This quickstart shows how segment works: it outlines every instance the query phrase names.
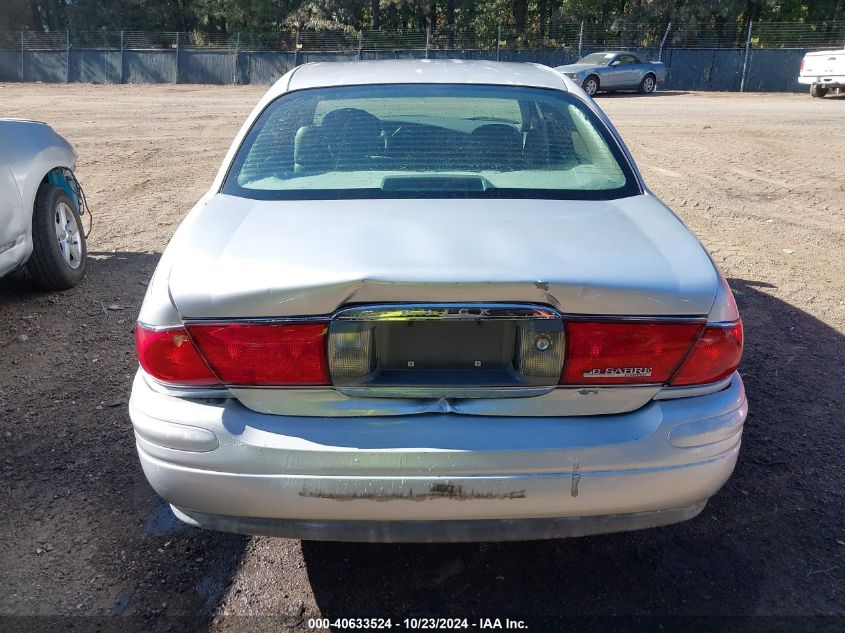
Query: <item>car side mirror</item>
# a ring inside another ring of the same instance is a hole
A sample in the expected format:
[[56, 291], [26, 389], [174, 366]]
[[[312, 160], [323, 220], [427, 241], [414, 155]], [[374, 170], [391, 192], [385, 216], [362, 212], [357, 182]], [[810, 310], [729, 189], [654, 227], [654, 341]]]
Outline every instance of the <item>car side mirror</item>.
[[621, 63], [620, 60], [615, 60], [610, 63], [610, 66], [617, 66]]

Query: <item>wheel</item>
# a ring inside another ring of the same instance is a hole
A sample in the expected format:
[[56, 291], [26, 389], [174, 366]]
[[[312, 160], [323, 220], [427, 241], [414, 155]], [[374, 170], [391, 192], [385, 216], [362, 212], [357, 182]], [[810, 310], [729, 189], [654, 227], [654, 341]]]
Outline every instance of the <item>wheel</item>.
[[812, 97], [823, 97], [828, 93], [828, 89], [825, 85], [818, 84], [813, 83], [810, 87], [810, 93]]
[[599, 88], [599, 78], [594, 75], [590, 75], [583, 81], [582, 87], [587, 94], [592, 97], [598, 92]]
[[87, 265], [87, 251], [80, 217], [75, 204], [64, 189], [54, 185], [42, 184], [37, 193], [33, 212], [32, 227], [33, 251], [27, 263], [27, 268], [37, 285], [47, 290], [57, 290], [70, 288], [78, 284], [84, 277]]
[[656, 80], [655, 76], [651, 74], [647, 74], [642, 80], [640, 84], [638, 89], [641, 94], [649, 94], [655, 91], [656, 87]]

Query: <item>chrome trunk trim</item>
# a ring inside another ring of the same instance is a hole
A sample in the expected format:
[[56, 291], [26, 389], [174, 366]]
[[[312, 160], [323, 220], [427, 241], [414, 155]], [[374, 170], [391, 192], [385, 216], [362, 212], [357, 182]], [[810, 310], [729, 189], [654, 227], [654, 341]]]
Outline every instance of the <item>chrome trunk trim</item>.
[[532, 397], [545, 395], [555, 390], [557, 386], [485, 387], [425, 387], [403, 386], [373, 386], [351, 387], [336, 386], [335, 390], [346, 396], [353, 397], [408, 398], [445, 399], [512, 398]]
[[728, 387], [733, 379], [736, 372], [718, 382], [705, 385], [699, 385], [680, 387], [666, 387], [660, 390], [654, 397], [655, 400], [664, 400], [697, 396], [711, 394], [722, 390]]
[[334, 316], [333, 320], [352, 321], [396, 321], [500, 319], [504, 320], [561, 319], [561, 314], [555, 309], [528, 304], [471, 304], [431, 303], [429, 304], [383, 304], [351, 307], [339, 310]]

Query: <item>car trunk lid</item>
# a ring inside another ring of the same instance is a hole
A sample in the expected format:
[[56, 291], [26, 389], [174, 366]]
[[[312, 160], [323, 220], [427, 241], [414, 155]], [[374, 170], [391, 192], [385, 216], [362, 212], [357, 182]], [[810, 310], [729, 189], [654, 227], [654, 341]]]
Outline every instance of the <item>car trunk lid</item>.
[[[548, 370], [529, 377], [519, 368], [518, 350], [526, 332], [541, 335], [558, 345], [562, 321], [595, 316], [699, 319], [709, 311], [719, 281], [705, 251], [679, 220], [653, 197], [646, 195], [614, 201], [508, 200], [435, 200], [253, 201], [218, 194], [191, 214], [178, 232], [169, 277], [171, 297], [187, 324], [294, 321], [303, 318], [327, 323], [327, 332], [354, 335], [378, 322], [372, 343], [381, 373], [378, 380], [343, 380], [333, 368], [332, 387], [275, 388], [230, 384], [230, 392], [250, 409], [273, 414], [324, 416], [404, 415], [437, 411], [468, 415], [581, 415], [620, 413], [642, 407], [661, 387], [651, 383], [564, 388]], [[449, 319], [416, 319], [418, 307], [451, 305]], [[479, 305], [529, 311], [500, 322], [479, 311]], [[391, 306], [409, 311], [383, 323], [366, 315], [369, 308], [391, 315]], [[469, 314], [460, 315], [462, 305], [470, 307]], [[347, 323], [350, 309], [359, 315]]]
[[256, 201], [218, 194], [192, 213], [177, 235], [180, 244], [170, 272], [169, 289], [182, 318], [242, 318], [329, 315], [346, 305], [403, 302], [485, 303], [513, 302], [549, 305], [566, 314], [676, 316], [706, 316], [715, 296], [718, 278], [707, 254], [683, 224], [655, 198], [645, 195], [613, 201], [513, 200], [438, 200]]
[[845, 50], [832, 50], [830, 51], [819, 51], [808, 53], [803, 58], [799, 76], [805, 77], [830, 78], [837, 76], [845, 76]]

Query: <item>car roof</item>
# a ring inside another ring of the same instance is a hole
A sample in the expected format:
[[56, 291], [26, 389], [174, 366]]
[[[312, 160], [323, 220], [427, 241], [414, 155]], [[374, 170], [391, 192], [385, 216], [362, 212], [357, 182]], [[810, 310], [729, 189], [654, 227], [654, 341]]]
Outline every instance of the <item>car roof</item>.
[[415, 83], [428, 84], [468, 84], [537, 87], [567, 90], [565, 80], [556, 70], [540, 64], [503, 62], [476, 60], [421, 60], [390, 60], [310, 63], [297, 67], [286, 81], [280, 80], [271, 89], [272, 96], [277, 96], [285, 92], [309, 88], [354, 85], [399, 84]]
[[639, 57], [643, 57], [637, 51], [625, 50], [608, 50], [604, 51], [596, 51], [589, 54], [611, 55], [628, 54], [633, 55]]

